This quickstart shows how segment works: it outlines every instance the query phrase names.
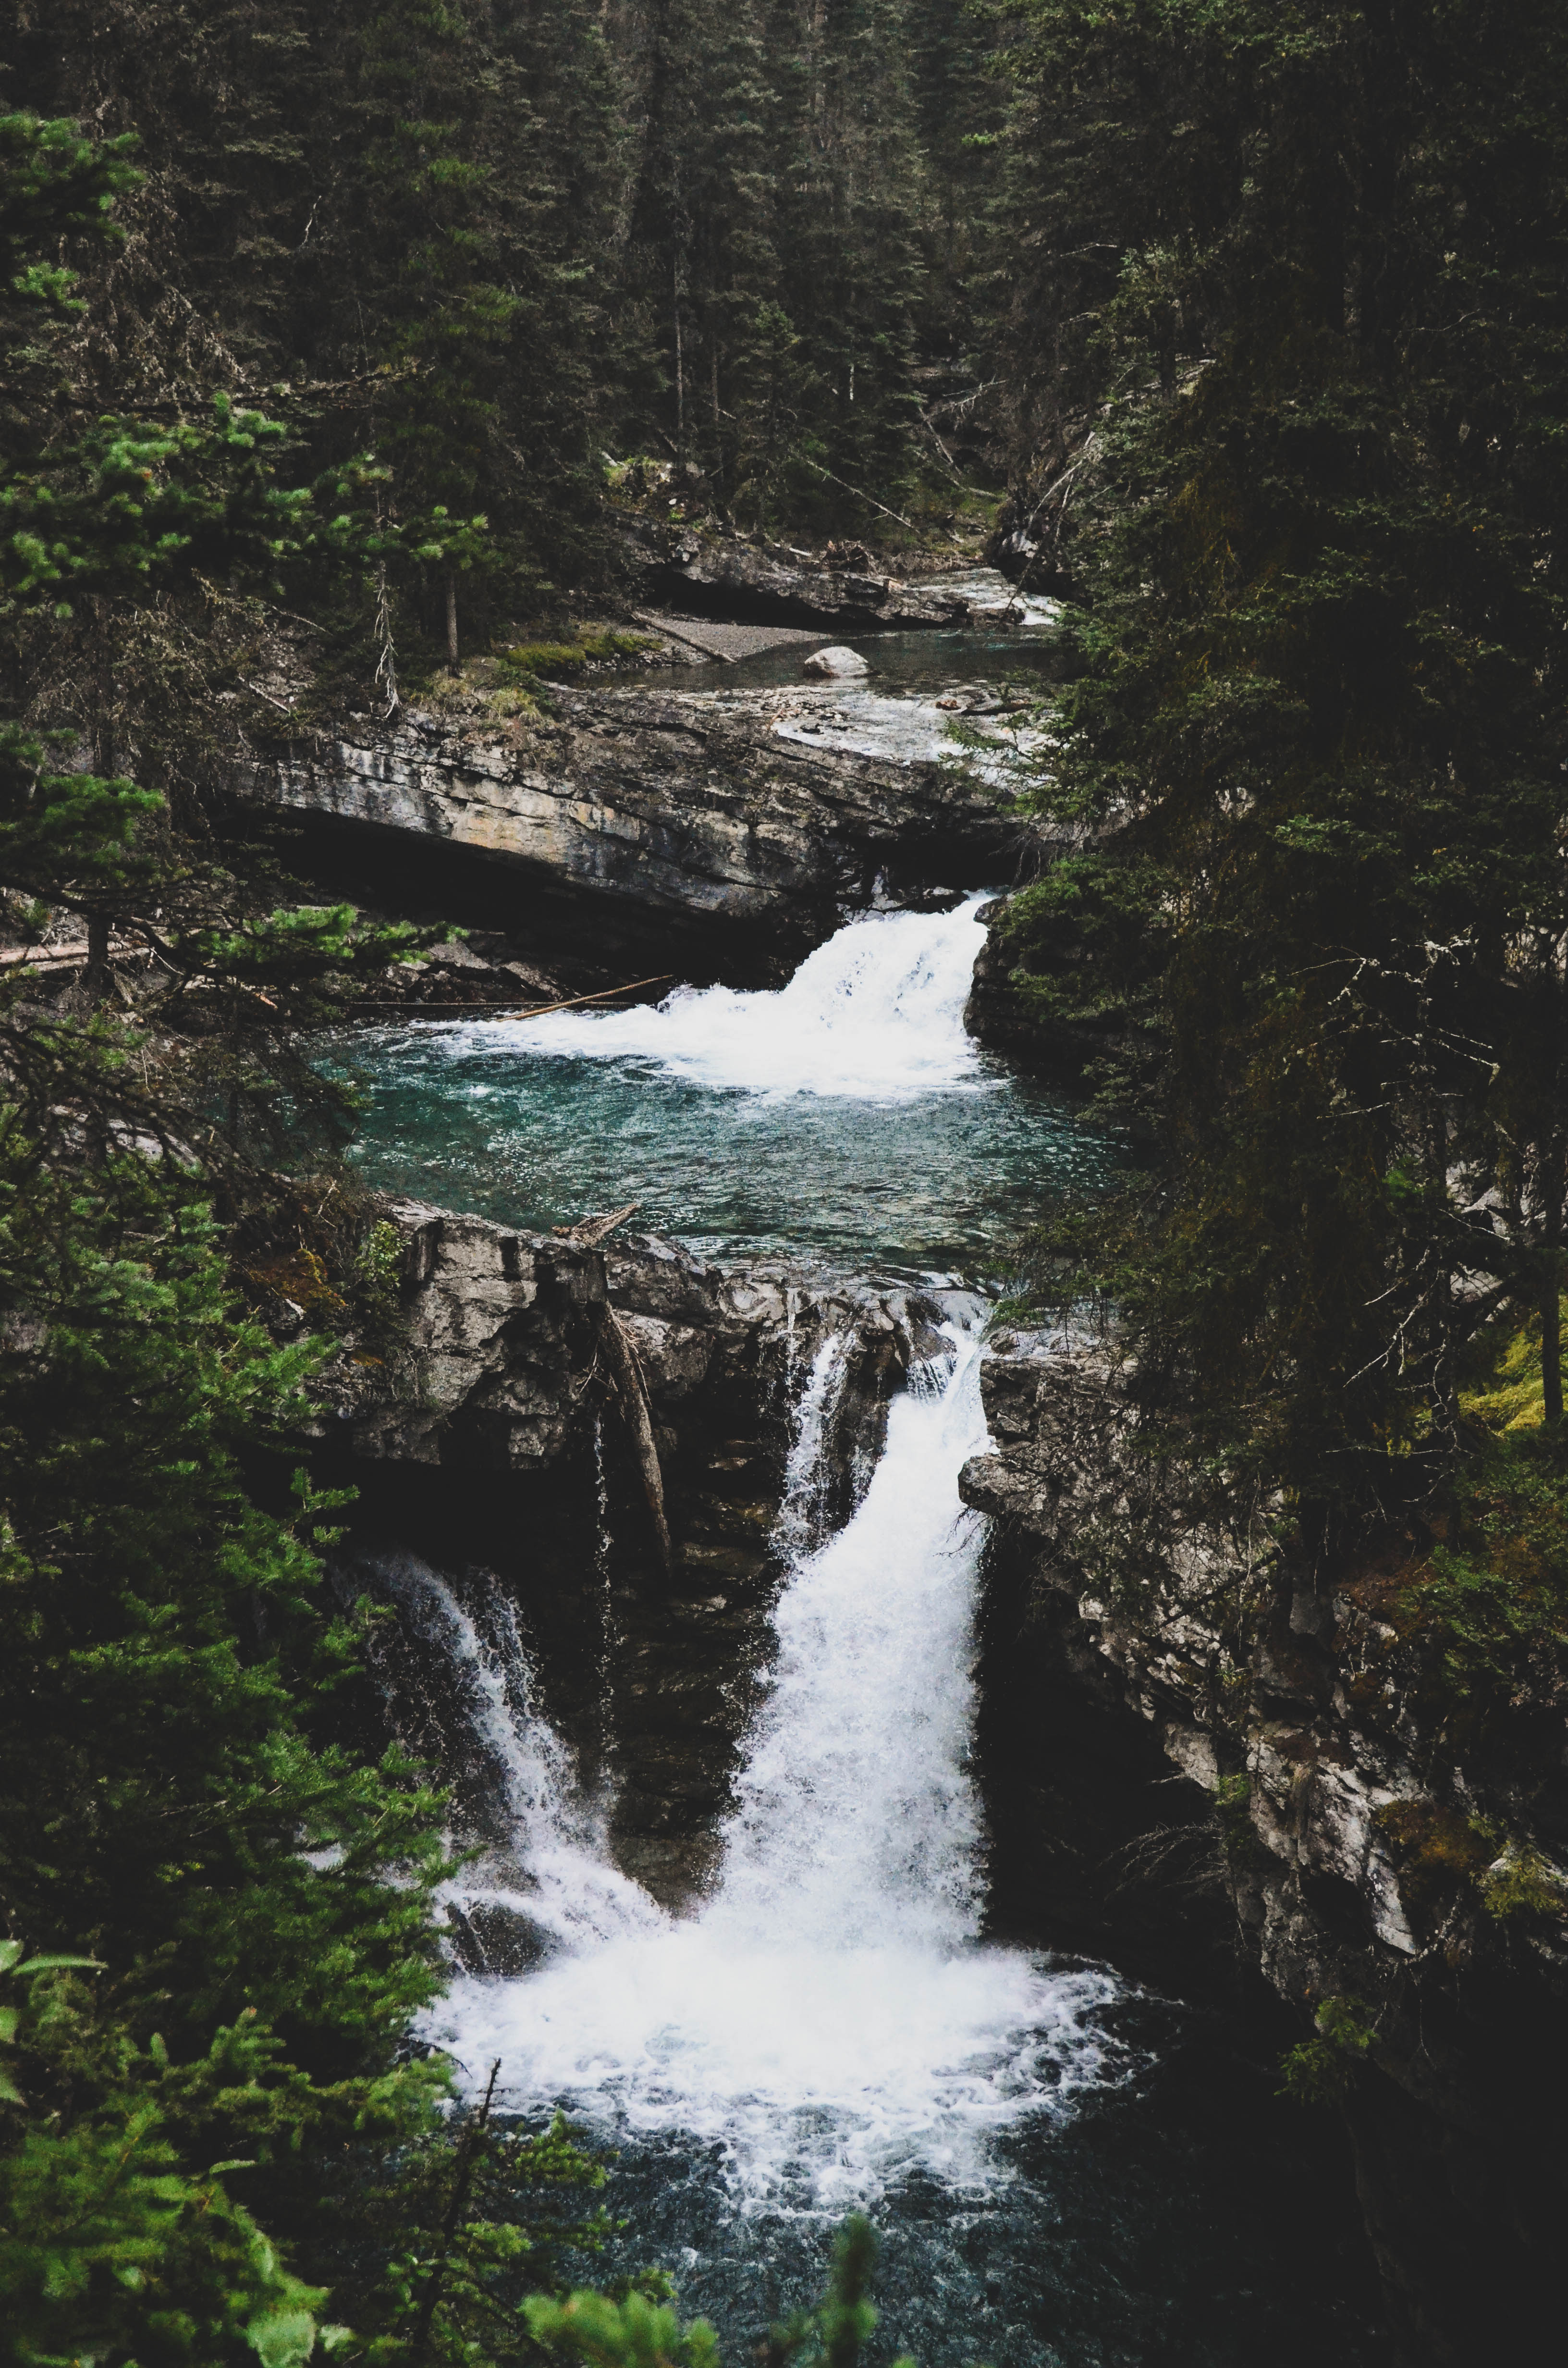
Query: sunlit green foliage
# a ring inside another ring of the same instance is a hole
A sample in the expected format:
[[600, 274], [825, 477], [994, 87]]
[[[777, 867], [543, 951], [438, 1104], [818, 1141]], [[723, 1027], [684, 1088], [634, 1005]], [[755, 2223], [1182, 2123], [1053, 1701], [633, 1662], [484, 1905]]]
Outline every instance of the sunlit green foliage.
[[1283, 2087], [1281, 2093], [1302, 2104], [1332, 2104], [1339, 2100], [1359, 2065], [1364, 2061], [1377, 2036], [1369, 2008], [1361, 1998], [1335, 1995], [1324, 1998], [1315, 2010], [1317, 2035], [1289, 2051], [1282, 2060]]

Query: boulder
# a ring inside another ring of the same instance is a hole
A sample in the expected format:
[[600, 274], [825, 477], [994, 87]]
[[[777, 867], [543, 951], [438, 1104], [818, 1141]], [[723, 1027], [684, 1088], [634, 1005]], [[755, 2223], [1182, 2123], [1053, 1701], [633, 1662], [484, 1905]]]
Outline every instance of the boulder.
[[814, 652], [803, 660], [803, 671], [812, 675], [834, 678], [859, 677], [869, 672], [868, 662], [856, 651], [845, 645], [832, 645]]

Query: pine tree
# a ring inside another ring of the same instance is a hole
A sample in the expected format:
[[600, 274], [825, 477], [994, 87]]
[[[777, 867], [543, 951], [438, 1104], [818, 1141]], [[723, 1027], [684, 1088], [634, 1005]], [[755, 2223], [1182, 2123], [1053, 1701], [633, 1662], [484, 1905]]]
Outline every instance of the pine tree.
[[920, 262], [912, 227], [917, 209], [918, 165], [897, 0], [774, 0], [771, 40], [780, 75], [778, 245], [782, 261], [779, 299], [801, 341], [801, 358], [822, 390], [812, 416], [822, 515], [836, 519], [846, 512], [846, 489], [893, 491], [911, 464], [915, 397], [910, 375]]
[[[1544, 1306], [1550, 1365], [1562, 1269], [1562, 803], [1559, 723], [1564, 238], [1568, 233], [1568, 147], [1546, 97], [1565, 63], [1560, 17], [1546, 6], [1350, 10], [1323, 3], [1290, 12], [1038, 7], [1033, 107], [1062, 173], [1052, 237], [1076, 236], [1085, 201], [1066, 173], [1115, 88], [1170, 142], [1159, 237], [1136, 187], [1079, 369], [1098, 395], [1093, 462], [1080, 471], [1062, 549], [1091, 606], [1079, 627], [1086, 674], [1063, 702], [1068, 739], [1044, 802], [1097, 834], [1024, 902], [1019, 951], [1040, 981], [1043, 1014], [1095, 1027], [1111, 1042], [1118, 1095], [1158, 1098], [1167, 1189], [1135, 1212], [1114, 1286], [1152, 1345], [1190, 1377], [1202, 1439], [1292, 1493], [1309, 1533], [1430, 1488], [1456, 1451], [1456, 1354], [1500, 1296]], [[1501, 1216], [1483, 1231], [1461, 1208], [1490, 1189]], [[1483, 1296], [1455, 1303], [1459, 1272], [1492, 1279]], [[1088, 201], [1110, 208], [1095, 166]]]
[[770, 301], [777, 279], [768, 138], [774, 102], [755, 8], [745, 0], [737, 8], [711, 0], [658, 0], [640, 23], [621, 29], [642, 106], [624, 271], [640, 299], [645, 336], [659, 363], [653, 404], [631, 423], [678, 462], [710, 475], [722, 500], [743, 499], [756, 472], [742, 451], [755, 410], [751, 359], [762, 309]]
[[990, 232], [1006, 89], [991, 64], [995, 36], [965, 0], [905, 0], [901, 42], [907, 55], [914, 125], [920, 155], [918, 233], [923, 251], [920, 297], [916, 311], [916, 341], [923, 357], [967, 359], [985, 334], [986, 290], [992, 264]]

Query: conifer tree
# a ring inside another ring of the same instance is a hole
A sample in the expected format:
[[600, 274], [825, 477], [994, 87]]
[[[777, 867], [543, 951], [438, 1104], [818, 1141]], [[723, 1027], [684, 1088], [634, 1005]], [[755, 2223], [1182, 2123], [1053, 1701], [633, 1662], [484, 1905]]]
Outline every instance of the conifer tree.
[[[1136, 1217], [1115, 1289], [1195, 1384], [1202, 1437], [1294, 1495], [1309, 1534], [1430, 1487], [1457, 1451], [1456, 1357], [1470, 1329], [1503, 1299], [1544, 1312], [1546, 1362], [1553, 1362], [1562, 1225], [1561, 593], [1568, 144], [1546, 96], [1567, 63], [1559, 13], [1545, 6], [1348, 10], [1324, 1], [1290, 11], [1039, 6], [1032, 103], [1062, 176], [1048, 220], [1063, 250], [1085, 220], [1067, 168], [1117, 91], [1129, 125], [1163, 125], [1169, 146], [1160, 234], [1135, 185], [1080, 370], [1098, 406], [1063, 545], [1091, 607], [1079, 625], [1086, 673], [1065, 702], [1070, 734], [1043, 800], [1096, 835], [1025, 901], [1022, 945], [1047, 1013], [1099, 1030], [1126, 1097], [1159, 1098], [1168, 1189]], [[1103, 228], [1116, 224], [1110, 192], [1093, 178], [1087, 197]], [[1490, 1191], [1496, 1222], [1462, 1215]]]
[[822, 390], [812, 420], [819, 446], [820, 505], [828, 516], [844, 512], [846, 488], [892, 490], [910, 461], [914, 393], [909, 375], [920, 263], [914, 233], [919, 171], [898, 0], [773, 0], [770, 35], [780, 75], [778, 150], [780, 300], [801, 342], [801, 358]]
[[777, 280], [769, 139], [773, 97], [753, 0], [727, 7], [716, 0], [658, 0], [636, 28], [626, 28], [642, 106], [625, 269], [640, 298], [644, 335], [658, 361], [658, 392], [640, 425], [669, 456], [711, 473], [722, 498], [732, 498], [755, 472], [740, 452], [753, 411], [751, 358], [761, 310], [770, 301]]

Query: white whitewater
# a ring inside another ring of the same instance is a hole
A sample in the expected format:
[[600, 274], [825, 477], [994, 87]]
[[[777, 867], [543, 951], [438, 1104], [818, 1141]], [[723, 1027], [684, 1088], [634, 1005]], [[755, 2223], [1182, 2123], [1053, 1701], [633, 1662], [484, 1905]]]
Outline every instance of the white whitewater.
[[[1086, 2012], [1112, 1994], [1107, 1976], [1050, 1974], [1024, 1952], [979, 1943], [981, 1818], [967, 1765], [972, 1714], [971, 1622], [979, 1526], [959, 1503], [957, 1472], [984, 1438], [975, 1344], [956, 1338], [952, 1373], [894, 1402], [885, 1450], [860, 1510], [839, 1534], [801, 1556], [777, 1611], [778, 1653], [769, 1698], [753, 1730], [716, 1892], [696, 1916], [679, 1922], [585, 1886], [577, 1927], [550, 1963], [517, 1981], [458, 1980], [427, 2028], [474, 2075], [500, 2057], [503, 2089], [514, 2109], [562, 2103], [602, 2135], [672, 2132], [722, 2148], [744, 2209], [838, 2210], [922, 2168], [959, 2191], [977, 2192], [1000, 2175], [989, 2144], [997, 2132], [1109, 2069]], [[831, 1397], [832, 1360], [824, 1350], [806, 1385], [792, 1477], [795, 1495], [814, 1486], [807, 1446]], [[529, 1776], [523, 1784], [537, 1827], [527, 1854], [557, 1852]], [[557, 1816], [569, 1827], [567, 1794], [556, 1793]]]
[[819, 1543], [824, 1531], [831, 1467], [824, 1452], [828, 1428], [847, 1376], [849, 1338], [845, 1333], [830, 1333], [821, 1341], [795, 1407], [793, 1437], [786, 1464], [781, 1504], [773, 1539], [780, 1559], [792, 1565]]
[[772, 991], [680, 987], [659, 1003], [617, 1013], [560, 1012], [532, 1021], [462, 1023], [456, 1031], [465, 1040], [514, 1047], [518, 1053], [636, 1062], [704, 1087], [765, 1095], [842, 1096], [884, 1103], [984, 1085], [981, 1055], [962, 1027], [962, 1013], [985, 932], [976, 915], [984, 898], [978, 895], [943, 916], [905, 913], [864, 916], [847, 924], [806, 959], [783, 988]]
[[610, 1931], [657, 1930], [666, 1919], [653, 1902], [608, 1861], [602, 1815], [579, 1797], [570, 1755], [532, 1703], [534, 1671], [517, 1630], [514, 1608], [497, 1589], [488, 1607], [497, 1633], [486, 1637], [443, 1578], [415, 1556], [401, 1554], [369, 1556], [360, 1565], [398, 1604], [404, 1630], [437, 1649], [476, 1749], [499, 1778], [513, 1831], [506, 1858], [481, 1862], [449, 1888], [454, 1905], [491, 1901], [514, 1909], [560, 1943], [593, 1944]]

